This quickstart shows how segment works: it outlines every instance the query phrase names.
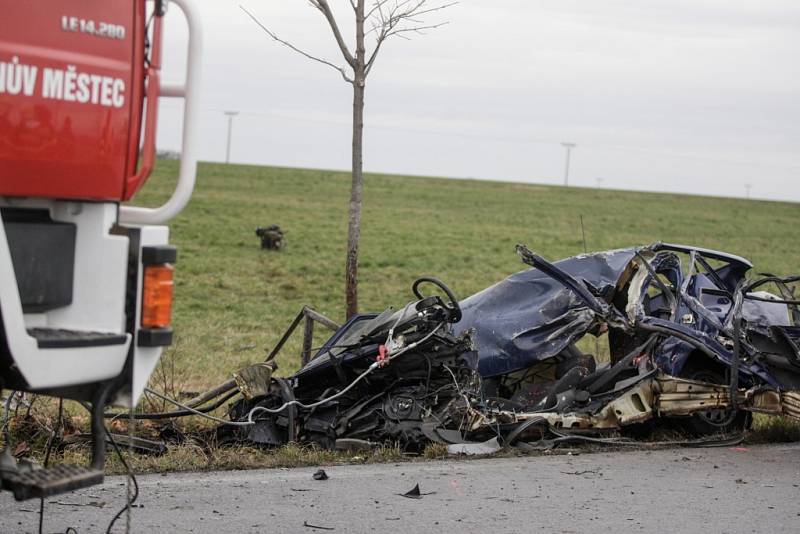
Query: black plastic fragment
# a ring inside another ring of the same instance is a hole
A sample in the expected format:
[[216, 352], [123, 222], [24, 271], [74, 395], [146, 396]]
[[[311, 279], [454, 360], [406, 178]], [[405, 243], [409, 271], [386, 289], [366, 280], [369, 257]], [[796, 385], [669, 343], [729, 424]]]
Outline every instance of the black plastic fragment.
[[332, 531], [336, 529], [333, 527], [320, 526], [311, 524], [306, 521], [304, 521], [303, 526], [309, 528], [323, 530]]
[[421, 499], [423, 496], [435, 494], [435, 492], [431, 492], [423, 493], [420, 490], [419, 484], [416, 484], [415, 487], [410, 490], [404, 494], [397, 494], [406, 498], [415, 499]]
[[324, 469], [318, 469], [313, 475], [313, 479], [316, 480], [328, 480], [329, 478], [327, 474]]

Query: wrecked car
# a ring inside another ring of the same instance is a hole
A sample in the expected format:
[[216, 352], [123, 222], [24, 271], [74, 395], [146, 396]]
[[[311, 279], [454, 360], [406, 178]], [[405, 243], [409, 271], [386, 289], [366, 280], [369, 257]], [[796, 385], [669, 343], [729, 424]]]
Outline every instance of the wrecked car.
[[[261, 377], [262, 387], [232, 405], [229, 416], [236, 423], [218, 428], [219, 438], [276, 446], [294, 440], [330, 448], [345, 443], [398, 443], [404, 450], [419, 451], [429, 442], [456, 444], [486, 442], [520, 446], [609, 433], [650, 422], [675, 421], [697, 436], [744, 430], [752, 412], [800, 416], [800, 312], [794, 288], [800, 277], [782, 278], [770, 275], [747, 279], [752, 263], [735, 255], [694, 247], [657, 243], [649, 246], [580, 255], [552, 263], [521, 245], [516, 250], [529, 268], [461, 301], [438, 278], [420, 278], [411, 286], [415, 299], [398, 310], [352, 316], [297, 373], [288, 378]], [[588, 335], [603, 341], [608, 362], [578, 347]]]

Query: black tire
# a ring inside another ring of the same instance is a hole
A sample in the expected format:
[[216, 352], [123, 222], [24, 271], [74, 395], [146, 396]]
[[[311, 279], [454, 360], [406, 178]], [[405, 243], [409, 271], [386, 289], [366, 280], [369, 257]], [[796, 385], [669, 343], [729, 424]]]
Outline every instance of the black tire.
[[[687, 432], [695, 436], [706, 436], [725, 433], [741, 432], [750, 427], [751, 421], [751, 414], [745, 411], [720, 408], [716, 408], [696, 413], [688, 417], [680, 418], [680, 426]], [[724, 372], [718, 364], [703, 365], [705, 361], [701, 359], [688, 362], [680, 374], [680, 377], [715, 384], [727, 384]]]

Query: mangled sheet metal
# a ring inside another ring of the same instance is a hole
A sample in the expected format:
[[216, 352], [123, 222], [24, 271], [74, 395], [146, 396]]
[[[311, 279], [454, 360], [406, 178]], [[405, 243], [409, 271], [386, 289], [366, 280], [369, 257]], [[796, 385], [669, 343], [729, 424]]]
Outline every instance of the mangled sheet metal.
[[[400, 444], [405, 450], [420, 450], [429, 442], [464, 444], [463, 451], [496, 449], [495, 444], [553, 443], [624, 428], [650, 421], [679, 421], [697, 435], [744, 429], [750, 412], [800, 416], [800, 312], [794, 290], [800, 277], [746, 279], [751, 263], [737, 256], [699, 248], [657, 243], [651, 246], [582, 255], [551, 263], [521, 245], [517, 251], [530, 267], [460, 302], [440, 280], [422, 277], [411, 286], [416, 299], [398, 310], [354, 316], [334, 334], [309, 363], [291, 378], [272, 378], [266, 393], [239, 400], [231, 409], [230, 418], [245, 425], [219, 427], [219, 438], [275, 445], [293, 440], [333, 448], [338, 440]], [[603, 336], [610, 362], [580, 351], [576, 343], [588, 335]], [[433, 296], [425, 296], [420, 288], [435, 289]]]
[[[479, 349], [479, 371], [483, 377], [499, 376], [527, 368], [536, 363], [556, 356], [597, 326], [596, 313], [568, 286], [539, 269], [530, 269], [516, 274], [460, 302], [464, 318], [455, 325], [454, 330], [459, 333], [472, 328], [475, 332], [475, 341]], [[595, 254], [587, 254], [566, 259], [553, 264], [559, 269], [576, 279], [591, 283], [595, 290], [604, 294], [612, 294], [620, 277], [636, 254], [635, 248]]]

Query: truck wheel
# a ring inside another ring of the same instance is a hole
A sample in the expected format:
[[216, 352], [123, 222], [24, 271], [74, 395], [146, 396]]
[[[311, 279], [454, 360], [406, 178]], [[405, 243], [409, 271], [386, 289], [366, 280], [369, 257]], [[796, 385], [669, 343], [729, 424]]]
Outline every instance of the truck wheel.
[[[750, 427], [751, 419], [750, 413], [745, 411], [726, 408], [714, 408], [708, 410], [697, 412], [687, 418], [681, 418], [681, 426], [689, 433], [696, 436], [705, 436], [723, 433], [741, 432]], [[700, 367], [689, 362], [681, 373], [680, 377], [715, 384], [726, 384], [724, 373], [717, 369]]]

